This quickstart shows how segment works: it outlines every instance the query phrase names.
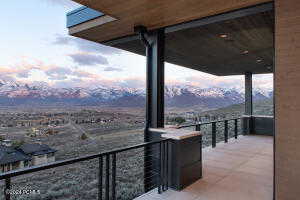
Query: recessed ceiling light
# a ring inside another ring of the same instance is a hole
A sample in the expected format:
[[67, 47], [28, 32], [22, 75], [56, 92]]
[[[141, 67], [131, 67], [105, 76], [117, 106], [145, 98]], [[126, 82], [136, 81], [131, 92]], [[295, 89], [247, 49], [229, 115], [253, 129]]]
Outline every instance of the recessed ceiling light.
[[246, 50], [241, 53], [243, 54], [248, 54], [249, 52], [250, 51]]
[[223, 38], [227, 38], [229, 36], [226, 34], [221, 34], [220, 37]]

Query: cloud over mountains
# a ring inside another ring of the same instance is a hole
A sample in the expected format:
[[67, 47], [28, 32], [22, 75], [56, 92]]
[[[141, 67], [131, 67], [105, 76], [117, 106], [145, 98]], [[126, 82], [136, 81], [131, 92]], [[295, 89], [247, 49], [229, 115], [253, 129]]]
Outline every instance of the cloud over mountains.
[[75, 47], [76, 48], [80, 51], [82, 52], [97, 53], [105, 55], [108, 55], [121, 54], [122, 50], [117, 49], [93, 42], [70, 36], [58, 35], [56, 35], [55, 41], [51, 44], [66, 46], [66, 45]]
[[74, 53], [69, 55], [72, 59], [74, 63], [77, 63], [79, 65], [90, 66], [99, 65], [97, 64], [103, 65], [107, 65], [109, 64], [107, 59], [103, 56], [98, 54], [97, 55], [93, 54], [83, 53]]

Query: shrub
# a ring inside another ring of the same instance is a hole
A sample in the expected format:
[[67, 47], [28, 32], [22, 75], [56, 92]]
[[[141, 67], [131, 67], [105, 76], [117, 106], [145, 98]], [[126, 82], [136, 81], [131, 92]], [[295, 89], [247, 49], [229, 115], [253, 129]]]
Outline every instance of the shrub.
[[24, 140], [19, 140], [21, 141], [16, 140], [18, 141], [13, 141], [12, 146], [17, 148], [18, 147], [19, 147], [25, 143]]
[[85, 140], [89, 138], [88, 137], [87, 135], [83, 133], [80, 137], [81, 140]]
[[181, 124], [185, 122], [186, 122], [185, 118], [181, 117], [173, 117], [175, 118], [171, 118], [171, 122], [176, 122], [177, 124]]

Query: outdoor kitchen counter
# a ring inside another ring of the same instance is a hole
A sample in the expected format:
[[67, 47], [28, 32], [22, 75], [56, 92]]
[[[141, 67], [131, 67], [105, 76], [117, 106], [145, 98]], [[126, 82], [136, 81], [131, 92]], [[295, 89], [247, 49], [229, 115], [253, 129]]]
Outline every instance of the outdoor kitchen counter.
[[150, 128], [149, 132], [157, 137], [163, 138], [167, 138], [171, 139], [171, 141], [168, 150], [171, 159], [169, 161], [169, 169], [171, 173], [169, 179], [172, 188], [176, 190], [181, 190], [186, 187], [190, 185], [201, 178], [202, 178], [202, 135], [200, 131], [195, 131], [179, 129], [175, 127], [168, 127], [164, 128]]

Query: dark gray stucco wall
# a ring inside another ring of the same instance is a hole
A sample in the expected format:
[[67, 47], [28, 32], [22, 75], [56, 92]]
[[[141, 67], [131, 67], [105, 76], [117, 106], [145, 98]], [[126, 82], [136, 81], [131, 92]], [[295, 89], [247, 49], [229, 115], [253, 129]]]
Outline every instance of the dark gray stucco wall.
[[274, 117], [272, 116], [267, 116], [253, 115], [251, 116], [243, 116], [243, 121], [242, 119], [244, 135], [245, 134], [249, 134], [266, 135], [273, 136], [274, 134]]

